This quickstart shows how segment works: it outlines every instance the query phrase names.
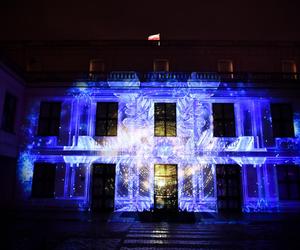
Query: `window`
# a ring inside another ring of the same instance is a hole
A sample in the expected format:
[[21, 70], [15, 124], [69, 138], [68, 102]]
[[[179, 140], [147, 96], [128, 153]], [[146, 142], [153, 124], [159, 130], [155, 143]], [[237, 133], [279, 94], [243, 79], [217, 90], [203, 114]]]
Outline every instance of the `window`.
[[241, 208], [242, 195], [241, 194], [241, 167], [238, 165], [230, 164], [220, 165], [216, 165], [217, 189], [217, 203], [219, 211], [225, 211], [229, 212], [232, 211], [240, 212]]
[[35, 163], [34, 168], [32, 183], [32, 197], [35, 198], [52, 198], [54, 197], [55, 187], [55, 178], [56, 166], [55, 164], [45, 163]]
[[105, 65], [103, 61], [104, 60], [98, 59], [92, 59], [91, 61], [90, 59], [89, 72], [94, 73], [100, 73], [105, 71]]
[[284, 74], [284, 79], [297, 79], [297, 74], [296, 76], [297, 70], [296, 64], [294, 60], [283, 60], [282, 63], [282, 71]]
[[15, 120], [16, 108], [17, 102], [17, 98], [9, 93], [6, 93], [5, 98], [3, 109], [2, 120], [2, 129], [5, 131], [12, 133], [14, 132]]
[[153, 65], [153, 69], [155, 72], [164, 71], [169, 71], [169, 61], [166, 59], [157, 59], [155, 60], [154, 61]]
[[279, 196], [280, 200], [299, 200], [300, 198], [300, 168], [299, 166], [291, 165], [280, 165], [278, 166], [277, 167], [277, 174], [278, 184]]
[[59, 134], [60, 121], [61, 111], [61, 103], [59, 102], [41, 102], [40, 109], [39, 120], [38, 131], [38, 135], [43, 136], [58, 136]]
[[96, 122], [95, 135], [98, 136], [117, 136], [117, 132], [118, 112], [118, 103], [116, 102], [98, 102], [97, 105], [96, 118]]
[[233, 77], [233, 62], [230, 60], [219, 60], [218, 63], [218, 71], [221, 75], [222, 78], [228, 78], [232, 79]]
[[294, 137], [293, 115], [292, 107], [290, 104], [284, 103], [272, 103], [271, 106], [272, 125], [273, 129], [273, 137]]
[[41, 62], [38, 58], [34, 57], [31, 57], [27, 62], [26, 66], [26, 70], [32, 72], [41, 72], [43, 67], [42, 68], [42, 64]]
[[98, 59], [92, 59], [91, 61], [90, 59], [89, 70], [89, 76], [91, 79], [92, 80], [98, 80], [104, 77], [105, 65], [103, 61], [104, 60]]
[[115, 165], [111, 164], [93, 164], [92, 172], [93, 170], [92, 179], [92, 192], [91, 196], [92, 206], [93, 211], [105, 211], [109, 210], [112, 211], [114, 207], [115, 182]]
[[155, 129], [154, 127], [155, 132], [155, 136], [167, 137], [170, 136], [176, 136], [176, 103], [155, 103]]
[[214, 103], [213, 106], [213, 123], [214, 127], [213, 134], [214, 132], [214, 137], [236, 137], [235, 128], [234, 103]]

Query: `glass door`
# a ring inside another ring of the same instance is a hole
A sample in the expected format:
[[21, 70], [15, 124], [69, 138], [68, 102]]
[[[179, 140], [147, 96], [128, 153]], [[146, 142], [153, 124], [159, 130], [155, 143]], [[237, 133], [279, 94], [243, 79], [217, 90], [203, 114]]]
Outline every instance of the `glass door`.
[[241, 193], [241, 167], [238, 165], [231, 165], [217, 165], [216, 169], [217, 173], [217, 192], [218, 206], [218, 210], [222, 212], [241, 212], [241, 204], [242, 200]]
[[112, 211], [114, 208], [114, 203], [115, 181], [115, 165], [113, 164], [94, 164], [93, 166], [92, 185], [92, 210], [95, 211]]
[[156, 166], [155, 164], [154, 179], [154, 188], [155, 186], [154, 195], [154, 204], [155, 210], [177, 210], [178, 208], [178, 203], [177, 180], [177, 165], [162, 164], [162, 165], [158, 164]]

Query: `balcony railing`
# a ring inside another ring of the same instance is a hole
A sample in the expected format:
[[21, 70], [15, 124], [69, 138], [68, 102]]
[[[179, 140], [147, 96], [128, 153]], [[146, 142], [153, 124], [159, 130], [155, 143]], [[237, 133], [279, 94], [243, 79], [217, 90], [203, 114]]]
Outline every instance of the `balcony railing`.
[[249, 86], [253, 83], [258, 83], [255, 85], [260, 86], [275, 87], [284, 84], [290, 84], [298, 87], [300, 83], [300, 73], [280, 73], [258, 72], [229, 72], [225, 73], [209, 72], [146, 72], [148, 73], [129, 71], [116, 71], [107, 73], [101, 72], [78, 72], [70, 71], [68, 72], [27, 72], [24, 77], [29, 84], [34, 86], [46, 83], [50, 83], [54, 85], [66, 85], [75, 82], [102, 82], [117, 81], [121, 82], [128, 81], [151, 82], [180, 82], [195, 81], [210, 82], [231, 83], [232, 86]]

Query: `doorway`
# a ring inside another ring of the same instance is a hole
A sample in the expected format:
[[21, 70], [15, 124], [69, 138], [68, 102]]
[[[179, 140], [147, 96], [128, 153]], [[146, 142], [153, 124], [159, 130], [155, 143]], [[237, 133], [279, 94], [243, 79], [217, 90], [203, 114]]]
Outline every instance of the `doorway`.
[[177, 169], [177, 165], [163, 164], [156, 164], [154, 167], [154, 206], [155, 210], [164, 211], [178, 211], [178, 198]]
[[91, 203], [92, 211], [100, 211], [104, 212], [107, 211], [113, 211], [114, 207], [115, 180], [115, 164], [93, 164], [92, 179], [92, 193], [91, 197], [92, 202]]
[[223, 165], [216, 165], [217, 181], [217, 198], [218, 210], [221, 212], [241, 212], [241, 204], [242, 200], [241, 193], [241, 167], [238, 165], [234, 165], [227, 164]]

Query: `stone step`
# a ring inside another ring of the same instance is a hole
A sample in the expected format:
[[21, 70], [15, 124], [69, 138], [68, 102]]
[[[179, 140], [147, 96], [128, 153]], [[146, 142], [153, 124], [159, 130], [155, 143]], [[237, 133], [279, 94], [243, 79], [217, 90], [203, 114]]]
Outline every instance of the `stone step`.
[[177, 230], [190, 232], [197, 231], [215, 231], [215, 228], [214, 230], [207, 228], [177, 228], [167, 227], [169, 228], [163, 227], [130, 227], [129, 231], [130, 230], [156, 230], [171, 231], [175, 231]]
[[129, 249], [133, 250], [138, 249], [152, 249], [150, 250], [159, 249], [167, 249], [171, 250], [172, 249], [176, 250], [181, 249], [267, 249], [271, 246], [271, 242], [266, 240], [252, 241], [238, 241], [214, 240], [191, 240], [163, 239], [125, 239], [122, 245], [122, 250]]
[[[188, 250], [200, 250], [204, 249], [207, 250], [207, 248], [190, 248], [174, 247], [154, 247], [156, 248], [150, 247], [143, 247], [142, 249], [145, 250], [183, 250], [181, 249]], [[141, 248], [142, 247], [121, 247], [120, 250], [141, 250]]]
[[134, 233], [139, 234], [139, 233], [144, 234], [150, 233], [161, 234], [182, 234], [199, 235], [206, 235], [210, 234], [225, 233], [222, 231], [217, 232], [215, 231], [191, 231], [173, 230], [130, 230], [129, 233], [132, 234]]
[[210, 240], [194, 240], [186, 239], [188, 240], [178, 239], [125, 239], [123, 243], [123, 246], [131, 247], [129, 246], [137, 247], [137, 246], [141, 248], [144, 247], [158, 247], [156, 246], [165, 247], [180, 247], [182, 248], [193, 247], [197, 246], [197, 248], [201, 247], [205, 248], [206, 247], [214, 247], [231, 248], [229, 249], [235, 248], [239, 246], [239, 244], [235, 242], [236, 243], [222, 241]]
[[201, 235], [189, 234], [179, 234], [181, 233], [167, 234], [160, 233], [156, 234], [149, 233], [145, 234], [127, 234], [126, 238], [143, 238], [143, 239], [147, 238], [170, 239], [202, 239], [200, 240], [207, 239], [212, 239], [229, 238], [224, 235], [223, 236], [214, 234]]

